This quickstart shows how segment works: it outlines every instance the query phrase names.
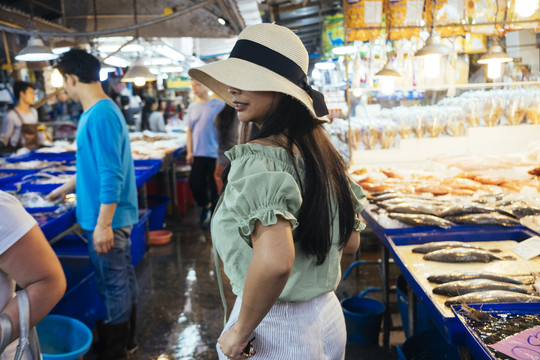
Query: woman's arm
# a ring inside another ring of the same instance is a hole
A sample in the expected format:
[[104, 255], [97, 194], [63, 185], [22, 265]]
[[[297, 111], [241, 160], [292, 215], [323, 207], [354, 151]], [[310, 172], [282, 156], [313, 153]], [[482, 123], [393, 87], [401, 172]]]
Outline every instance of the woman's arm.
[[360, 232], [358, 231], [353, 230], [345, 247], [343, 250], [344, 255], [345, 254], [354, 254], [358, 250], [360, 243]]
[[278, 216], [278, 222], [270, 226], [264, 226], [258, 221], [252, 236], [253, 255], [248, 269], [242, 299], [242, 305], [237, 323], [228, 331], [222, 335], [218, 341], [223, 352], [231, 359], [239, 359], [246, 358], [240, 354], [248, 342], [252, 333], [274, 304], [283, 290], [292, 270], [295, 254], [295, 250], [290, 222]]
[[[0, 256], [0, 269], [13, 278], [19, 286], [26, 289], [29, 297], [30, 307], [30, 325], [33, 326], [49, 313], [64, 294], [66, 287], [66, 282], [63, 270], [58, 259], [38, 226], [34, 225], [26, 234]], [[19, 337], [19, 314], [17, 300], [15, 296], [2, 311], [8, 316], [12, 324], [12, 341]]]

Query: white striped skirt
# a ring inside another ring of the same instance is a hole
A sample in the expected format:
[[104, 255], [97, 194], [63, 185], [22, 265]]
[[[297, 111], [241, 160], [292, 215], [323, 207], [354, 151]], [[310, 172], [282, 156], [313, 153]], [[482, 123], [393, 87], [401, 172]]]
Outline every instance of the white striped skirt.
[[[313, 360], [343, 360], [345, 355], [346, 337], [345, 321], [341, 306], [334, 292], [326, 293], [308, 301], [300, 302], [279, 302], [274, 305], [262, 321], [254, 331], [255, 339], [253, 343], [256, 354], [250, 359], [257, 360], [269, 359], [276, 360], [308, 359]], [[241, 298], [237, 297], [233, 310], [223, 332], [229, 329], [237, 322], [242, 302]], [[221, 351], [219, 344], [215, 344], [220, 360], [228, 359]]]

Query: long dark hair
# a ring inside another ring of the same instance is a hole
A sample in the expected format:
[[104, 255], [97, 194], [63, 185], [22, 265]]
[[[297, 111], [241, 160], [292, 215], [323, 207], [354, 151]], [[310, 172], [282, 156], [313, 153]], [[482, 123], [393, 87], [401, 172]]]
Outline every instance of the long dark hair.
[[152, 97], [149, 97], [145, 99], [145, 103], [142, 110], [141, 131], [148, 130], [149, 130], [150, 126], [149, 125], [149, 118], [152, 112], [153, 112], [152, 107], [153, 105], [156, 101], [156, 99]]
[[227, 143], [227, 139], [229, 138], [229, 134], [231, 127], [234, 122], [236, 114], [236, 110], [232, 107], [226, 104], [224, 108], [216, 115], [214, 123], [219, 137], [218, 140], [221, 145]]
[[[352, 193], [348, 181], [346, 166], [342, 158], [331, 143], [323, 126], [324, 122], [313, 117], [304, 105], [292, 97], [284, 95], [275, 111], [267, 117], [258, 131], [252, 134], [251, 140], [262, 139], [268, 140], [271, 135], [285, 135], [287, 139], [285, 143], [275, 140], [275, 145], [285, 148], [291, 158], [294, 159], [293, 146], [298, 148], [303, 158], [305, 166], [305, 180], [300, 183], [303, 201], [299, 213], [298, 219], [299, 225], [296, 231], [295, 238], [304, 253], [316, 256], [318, 266], [324, 262], [332, 244], [332, 220], [337, 215], [339, 219], [339, 241], [340, 249], [344, 248], [353, 230], [354, 220], [354, 209]], [[335, 195], [335, 208], [332, 203], [332, 195]], [[298, 174], [296, 161], [292, 161]], [[224, 177], [228, 171], [224, 171]]]

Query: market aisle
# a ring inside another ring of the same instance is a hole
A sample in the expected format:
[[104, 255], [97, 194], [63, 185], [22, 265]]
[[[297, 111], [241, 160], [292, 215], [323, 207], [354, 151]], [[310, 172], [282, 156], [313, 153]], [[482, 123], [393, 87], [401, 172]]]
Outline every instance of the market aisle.
[[[195, 227], [195, 208], [190, 208], [187, 216], [175, 221], [168, 220], [166, 227], [174, 232], [171, 244], [151, 247], [137, 269], [140, 291], [138, 310], [138, 332], [139, 350], [129, 359], [146, 360], [152, 359], [169, 360], [197, 360], [216, 359], [215, 342], [223, 326], [222, 309], [217, 283], [209, 233]], [[376, 266], [365, 266], [358, 269], [358, 279], [355, 271], [340, 286], [337, 293], [339, 298], [353, 294], [367, 287], [379, 287], [378, 271]], [[346, 359], [376, 359], [383, 360], [396, 358], [394, 345], [403, 342], [402, 331], [392, 331], [391, 339], [392, 349], [390, 353], [377, 346], [348, 346]], [[379, 251], [365, 251], [362, 257], [376, 257]], [[354, 258], [350, 256], [342, 262], [345, 269]], [[399, 314], [393, 314], [393, 318], [399, 326]], [[233, 304], [233, 297], [229, 290], [228, 303]], [[394, 270], [391, 277], [395, 279]]]

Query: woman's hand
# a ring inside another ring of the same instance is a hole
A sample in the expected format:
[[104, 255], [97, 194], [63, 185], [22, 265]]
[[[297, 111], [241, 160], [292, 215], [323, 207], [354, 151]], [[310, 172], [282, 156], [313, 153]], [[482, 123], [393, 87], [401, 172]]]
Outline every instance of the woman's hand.
[[228, 358], [232, 360], [241, 360], [251, 356], [246, 356], [243, 352], [244, 348], [249, 344], [250, 338], [244, 338], [240, 336], [237, 332], [234, 325], [230, 329], [223, 333], [223, 334], [218, 340], [221, 350], [224, 354]]

